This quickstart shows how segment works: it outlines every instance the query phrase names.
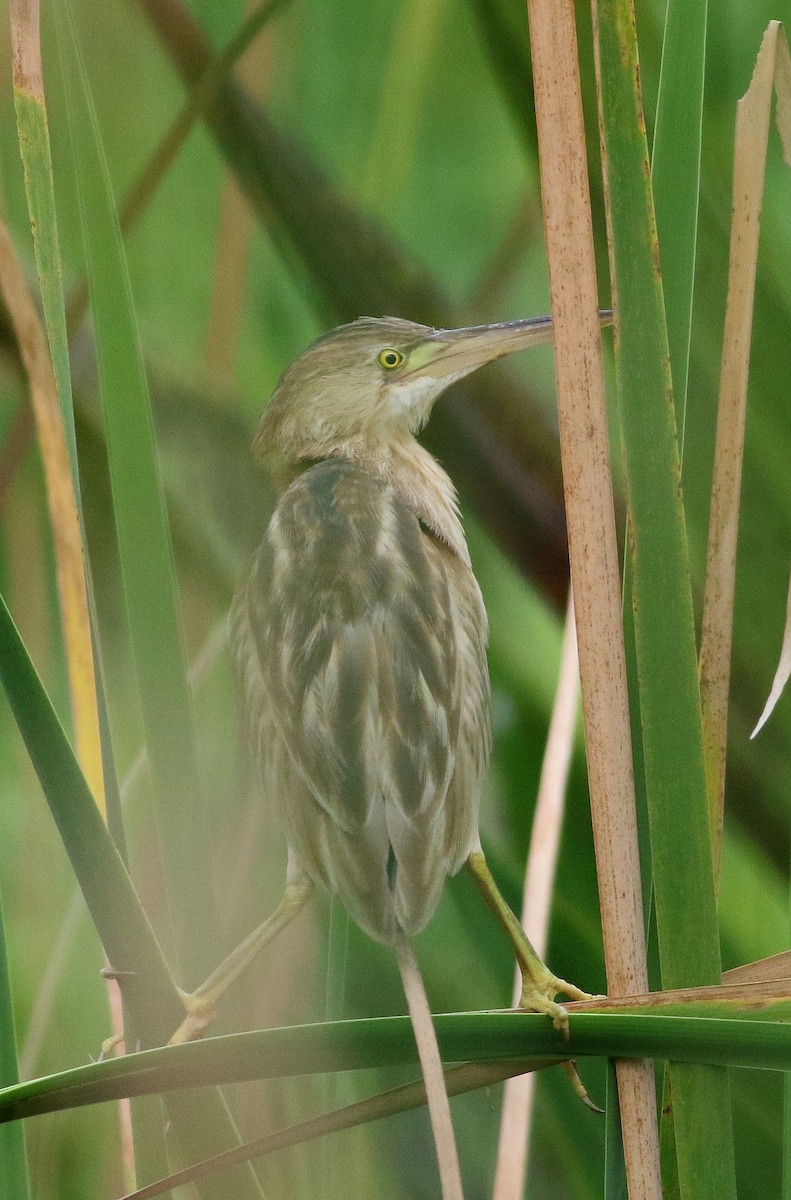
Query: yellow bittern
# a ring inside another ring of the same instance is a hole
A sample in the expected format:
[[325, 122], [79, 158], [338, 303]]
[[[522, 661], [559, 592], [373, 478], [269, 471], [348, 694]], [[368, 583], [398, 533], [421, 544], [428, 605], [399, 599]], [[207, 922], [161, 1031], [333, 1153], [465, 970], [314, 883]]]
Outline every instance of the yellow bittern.
[[216, 999], [265, 943], [300, 910], [315, 883], [341, 898], [353, 918], [372, 938], [400, 949], [431, 920], [447, 878], [467, 862], [480, 888], [512, 938], [523, 977], [522, 1006], [549, 1014], [559, 1028], [568, 1020], [555, 995], [587, 995], [553, 975], [535, 953], [490, 876], [478, 837], [479, 802], [490, 753], [490, 692], [486, 658], [487, 616], [471, 564], [452, 483], [439, 464], [415, 439], [438, 396], [452, 383], [483, 364], [552, 337], [549, 318], [441, 331], [398, 318], [362, 318], [318, 338], [282, 375], [255, 436], [254, 449], [270, 468], [279, 487], [279, 500], [252, 566], [238, 587], [231, 614], [231, 636], [251, 741], [262, 787], [282, 815], [289, 851], [287, 887], [279, 907], [186, 1002], [189, 1015], [174, 1040], [196, 1037], [211, 1017]]

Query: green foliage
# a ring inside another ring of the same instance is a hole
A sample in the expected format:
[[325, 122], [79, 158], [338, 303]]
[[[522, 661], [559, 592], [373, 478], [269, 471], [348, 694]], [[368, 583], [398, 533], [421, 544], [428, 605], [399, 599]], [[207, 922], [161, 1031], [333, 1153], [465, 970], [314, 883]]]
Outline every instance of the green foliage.
[[[364, 309], [453, 324], [542, 312], [547, 294], [540, 226], [528, 217], [539, 191], [521, 0], [434, 3], [421, 26], [416, 6], [292, 4], [264, 35], [275, 40], [265, 119], [227, 88], [207, 127], [192, 133], [139, 224], [121, 244], [113, 209], [182, 104], [184, 91], [138, 6], [74, 4], [95, 117], [68, 36], [63, 66], [45, 13], [44, 64], [61, 253], [69, 283], [88, 270], [94, 314], [71, 343], [80, 473], [116, 762], [126, 778], [145, 739], [151, 762], [123, 786], [133, 884], [174, 968], [181, 954], [191, 983], [200, 964], [236, 942], [275, 905], [283, 877], [283, 846], [239, 759], [232, 684], [224, 653], [202, 666], [190, 697], [183, 673], [226, 614], [232, 577], [263, 529], [272, 494], [246, 455], [250, 429], [281, 368], [324, 326]], [[223, 1007], [216, 1029], [268, 1032], [84, 1067], [109, 1031], [96, 931], [83, 919], [50, 999], [38, 993], [74, 880], [6, 711], [0, 711], [0, 870], [23, 1075], [34, 1080], [6, 1102], [85, 1086], [84, 1099], [121, 1095], [152, 1061], [151, 1087], [171, 1087], [177, 1074], [224, 1062], [223, 1080], [253, 1078], [228, 1090], [243, 1137], [301, 1120], [325, 1106], [325, 1083], [299, 1071], [345, 1065], [343, 1102], [412, 1078], [414, 1053], [403, 1019], [385, 1025], [367, 1019], [404, 1011], [396, 972], [385, 954], [351, 928], [345, 968], [327, 960], [327, 907], [321, 902], [273, 946]], [[507, 896], [516, 906], [559, 644], [557, 614], [562, 596], [562, 529], [549, 352], [537, 352], [442, 402], [428, 436], [460, 486], [476, 569], [491, 613], [496, 752], [483, 809], [483, 837]], [[791, 239], [779, 153], [770, 149], [763, 258], [759, 270], [737, 595], [730, 758], [719, 926], [725, 967], [787, 946], [788, 706], [784, 703], [756, 744], [746, 740], [771, 678], [785, 610], [791, 495], [787, 462], [791, 423], [784, 387], [791, 371]], [[693, 599], [700, 591], [726, 270], [733, 115], [772, 8], [762, 0], [711, 11], [684, 466], [684, 499]], [[708, 877], [672, 894], [677, 862], [703, 845], [684, 831], [702, 796], [681, 737], [694, 737], [690, 590], [674, 627], [661, 586], [685, 592], [679, 514], [647, 577], [635, 582], [655, 669], [665, 674], [647, 730], [663, 735], [652, 766], [676, 777], [656, 882], [664, 982], [683, 979], [690, 964], [712, 976], [718, 958]], [[782, 1151], [778, 1095], [765, 1068], [787, 1069], [786, 1011], [738, 1019], [717, 1014], [584, 1017], [571, 1028], [593, 1098], [605, 1097], [600, 1055], [628, 1052], [746, 1066], [731, 1073], [738, 1194], [747, 1200], [777, 1193]], [[128, 924], [137, 902], [20, 642], [3, 614], [2, 667], [18, 702], [27, 705], [27, 741], [49, 800], [62, 803], [63, 841], [89, 885], [107, 871], [89, 905], [114, 963], [140, 939], [145, 989], [160, 990], [163, 1015], [144, 1045], [162, 1041], [178, 1016], [171, 985], [147, 924]], [[509, 1003], [512, 965], [508, 949], [465, 878], [455, 879], [417, 948], [435, 1011], [467, 1014], [439, 1022], [451, 1057], [558, 1053], [553, 1033], [536, 1020], [493, 1017], [477, 1011]], [[682, 5], [673, 7], [685, 33], [663, 65], [654, 177], [666, 295], [678, 294], [669, 322], [671, 362], [681, 390], [693, 264], [697, 117], [689, 122], [676, 157], [674, 105], [692, 113], [702, 77], [702, 5], [695, 5], [695, 38]], [[267, 1196], [356, 1195], [435, 1195], [427, 1120], [420, 1111], [336, 1136], [338, 1149], [290, 1148], [268, 1157], [259, 1174]], [[49, 692], [60, 699], [58, 632], [51, 616], [54, 585], [40, 476], [26, 464], [19, 471], [1, 445], [2, 589]], [[583, 1109], [556, 1069], [540, 1075], [530, 1195], [617, 1196], [621, 1177], [613, 1106], [605, 1123]], [[604, 987], [584, 766], [575, 760], [548, 959], [555, 971], [595, 990]], [[124, 1191], [111, 1106], [89, 1117], [40, 1115], [26, 1125], [35, 1200]], [[641, 523], [676, 505], [675, 485], [649, 406], [665, 384], [656, 306], [649, 311], [629, 301], [633, 363], [623, 389], [641, 405], [619, 416], [628, 445], [639, 424], [643, 459], [630, 461], [630, 489], [643, 488]], [[216, 265], [229, 252], [217, 225], [224, 168], [218, 145], [257, 206], [231, 379], [203, 358]], [[453, 1100], [468, 1194], [490, 1193], [500, 1091], [490, 1089]], [[0, 145], [7, 220], [35, 273], [9, 88], [0, 99]], [[638, 29], [651, 144], [665, 5], [641, 6]], [[193, 1131], [190, 1159], [219, 1145], [205, 1123], [220, 1102], [204, 1090], [182, 1094], [169, 1116]], [[4, 436], [24, 395], [5, 328], [1, 329], [0, 426]], [[193, 4], [217, 46], [228, 44], [242, 19], [242, 5]], [[329, 978], [334, 1015], [358, 1018], [353, 1027], [322, 1026]], [[593, 71], [584, 5], [578, 22], [587, 84]], [[35, 1060], [27, 1052], [41, 1011], [47, 1031]], [[598, 262], [608, 261], [598, 199]], [[263, 92], [265, 68], [244, 76]], [[591, 108], [591, 160], [599, 154]]]
[[[14, 1087], [19, 1080], [13, 1004], [5, 941], [2, 906], [0, 902], [0, 1088]], [[26, 1200], [30, 1195], [30, 1184], [26, 1157], [24, 1129], [20, 1123], [4, 1126], [0, 1135], [0, 1189], [3, 1194]]]
[[73, 30], [62, 20], [58, 38], [62, 49], [87, 275], [91, 290], [98, 371], [119, 554], [147, 748], [156, 798], [166, 878], [171, 880], [169, 906], [176, 929], [176, 943], [195, 976], [210, 969], [214, 940], [211, 899], [203, 886], [204, 864], [209, 854], [206, 809], [199, 780], [181, 640], [169, 530], [154, 443], [153, 421], [125, 258], [96, 119]]
[[[666, 988], [719, 983], [721, 968], [707, 796], [691, 585], [665, 305], [660, 269], [662, 243], [658, 244], [638, 76], [637, 36], [629, 33], [628, 4], [604, 0], [598, 7], [597, 35], [601, 82], [602, 134], [608, 164], [611, 267], [616, 286], [619, 319], [616, 366], [628, 509], [640, 721], [662, 986]], [[730, 1099], [726, 1072], [707, 1066], [672, 1063], [668, 1069], [681, 1197], [735, 1197]], [[678, 249], [671, 231], [668, 309], [674, 313], [675, 359], [683, 398], [689, 325], [691, 292], [697, 210], [696, 95], [702, 90], [702, 45], [694, 79], [674, 79], [673, 8], [668, 29], [665, 88], [660, 91], [658, 127], [663, 130], [683, 95], [692, 94], [690, 148], [681, 168], [687, 188], [680, 196], [665, 199], [671, 178], [669, 162], [654, 159], [654, 177], [662, 197], [692, 234]], [[687, 289], [680, 272], [686, 266]]]

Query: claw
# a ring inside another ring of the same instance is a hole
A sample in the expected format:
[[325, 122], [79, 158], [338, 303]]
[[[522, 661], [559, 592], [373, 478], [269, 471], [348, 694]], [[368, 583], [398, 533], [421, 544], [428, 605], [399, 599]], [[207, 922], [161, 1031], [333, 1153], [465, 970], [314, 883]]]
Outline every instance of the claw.
[[572, 1060], [568, 1060], [562, 1064], [573, 1089], [577, 1095], [588, 1108], [592, 1111], [599, 1114], [603, 1114], [604, 1110], [595, 1104], [591, 1099], [578, 1073], [577, 1069], [576, 1062]]
[[107, 980], [113, 980], [122, 983], [128, 979], [134, 978], [138, 974], [134, 971], [113, 968], [112, 966], [107, 966], [100, 969], [99, 973], [101, 977]]
[[553, 977], [556, 990], [572, 1000], [579, 1001], [588, 1001], [602, 998], [594, 994], [588, 993], [576, 986], [560, 978]]
[[[539, 979], [535, 979], [526, 974], [523, 981], [523, 989], [519, 1007], [522, 1010], [541, 1012], [551, 1017], [555, 1029], [569, 1040], [569, 1015], [567, 1009], [554, 1000], [554, 996], [559, 993], [573, 1000], [587, 1000], [597, 998], [572, 984], [555, 976], [546, 967]], [[576, 1094], [588, 1108], [597, 1113], [604, 1112], [590, 1098], [572, 1060], [567, 1060], [562, 1065]]]

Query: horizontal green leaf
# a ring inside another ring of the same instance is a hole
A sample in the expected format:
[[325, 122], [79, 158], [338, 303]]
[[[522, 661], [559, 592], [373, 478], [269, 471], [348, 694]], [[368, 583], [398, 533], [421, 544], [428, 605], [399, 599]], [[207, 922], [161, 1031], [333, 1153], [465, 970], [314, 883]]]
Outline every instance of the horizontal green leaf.
[[[390, 1017], [278, 1028], [212, 1038], [191, 1044], [143, 1052], [18, 1085], [0, 1092], [0, 1122], [100, 1101], [206, 1085], [417, 1063], [417, 1053], [409, 1017]], [[759, 1009], [737, 1010], [726, 1002], [691, 1003], [667, 1008], [602, 1013], [587, 1011], [572, 1015], [568, 1042], [541, 1015], [510, 1011], [436, 1015], [434, 1019], [444, 1062], [493, 1062], [511, 1059], [534, 1059], [537, 1066], [567, 1058], [592, 1056], [650, 1058], [778, 1070], [791, 1069], [791, 1001], [780, 1001]]]

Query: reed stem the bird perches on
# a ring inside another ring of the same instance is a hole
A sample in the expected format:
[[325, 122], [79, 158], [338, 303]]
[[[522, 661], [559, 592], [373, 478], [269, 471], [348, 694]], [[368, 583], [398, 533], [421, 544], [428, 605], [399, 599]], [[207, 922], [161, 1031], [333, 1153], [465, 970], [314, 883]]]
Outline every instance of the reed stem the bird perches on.
[[[473, 574], [452, 483], [436, 460], [415, 440], [443, 389], [486, 362], [551, 338], [550, 318], [438, 331], [406, 320], [362, 318], [322, 336], [289, 367], [280, 380], [255, 436], [254, 449], [272, 470], [281, 495], [260, 548], [237, 591], [231, 614], [231, 637], [260, 784], [280, 812], [289, 848], [288, 884], [280, 906], [186, 1002], [188, 1014], [174, 1041], [198, 1037], [212, 1016], [216, 1000], [259, 950], [300, 910], [315, 883], [341, 898], [355, 921], [373, 938], [395, 948], [411, 1012], [421, 983], [408, 941], [431, 920], [446, 880], [465, 863], [513, 942], [523, 977], [522, 1007], [548, 1014], [558, 1028], [567, 1029], [567, 1011], [554, 1000], [557, 993], [584, 999], [587, 994], [554, 976], [539, 959], [494, 884], [481, 849], [478, 830], [479, 801], [490, 754], [490, 693], [486, 658], [487, 620], [478, 584]], [[444, 1196], [462, 1195], [454, 1146], [440, 1162]], [[432, 1122], [451, 1130], [446, 1096], [432, 1105]], [[421, 1062], [426, 1054], [416, 1027]]]

